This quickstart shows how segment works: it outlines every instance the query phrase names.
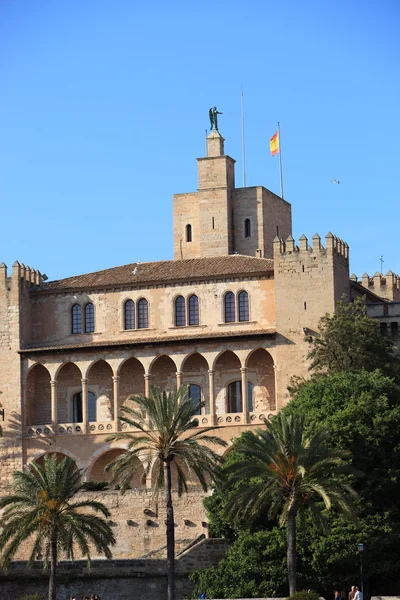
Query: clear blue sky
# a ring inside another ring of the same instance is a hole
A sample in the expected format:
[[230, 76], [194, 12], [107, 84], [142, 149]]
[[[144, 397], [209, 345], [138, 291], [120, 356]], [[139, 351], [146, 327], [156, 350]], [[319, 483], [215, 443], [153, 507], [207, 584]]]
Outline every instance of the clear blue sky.
[[[204, 133], [208, 125], [208, 108], [215, 105], [224, 113], [219, 122], [227, 153], [237, 159], [237, 185], [242, 186], [240, 132], [240, 86], [245, 93], [247, 185], [263, 185], [279, 193], [278, 159], [269, 156], [268, 141], [281, 121], [285, 198], [292, 203], [294, 236], [333, 233], [350, 243], [351, 272], [372, 274], [380, 268], [379, 257], [384, 254], [384, 269], [400, 273], [400, 199], [399, 190], [400, 98], [400, 6], [398, 0], [282, 0], [278, 2], [225, 0], [181, 1], [83, 0], [1, 0], [0, 7], [0, 181], [1, 215], [0, 260], [10, 266], [15, 259], [47, 273], [53, 279], [132, 262], [172, 258], [172, 194], [197, 189], [197, 157], [204, 155]], [[329, 182], [339, 178], [340, 186]]]

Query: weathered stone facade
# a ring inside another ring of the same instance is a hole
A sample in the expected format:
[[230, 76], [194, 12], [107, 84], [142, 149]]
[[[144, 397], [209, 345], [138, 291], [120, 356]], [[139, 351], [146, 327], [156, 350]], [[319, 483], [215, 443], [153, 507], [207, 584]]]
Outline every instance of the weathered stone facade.
[[[307, 375], [307, 345], [304, 334], [316, 330], [321, 315], [334, 310], [336, 302], [353, 289], [379, 299], [383, 284], [392, 300], [396, 298], [397, 277], [374, 284], [375, 294], [349, 279], [349, 246], [329, 233], [323, 242], [317, 234], [309, 241], [302, 235], [297, 246], [291, 235], [291, 205], [263, 187], [234, 188], [234, 160], [224, 154], [224, 139], [214, 130], [208, 138], [208, 156], [198, 160], [199, 176], [198, 192], [174, 196], [174, 260], [130, 265], [47, 283], [40, 273], [16, 262], [9, 274], [5, 265], [0, 265], [0, 395], [5, 414], [5, 436], [0, 442], [1, 456], [0, 493], [6, 493], [5, 486], [13, 472], [53, 451], [73, 458], [89, 480], [108, 480], [103, 467], [125, 449], [124, 444], [105, 441], [108, 435], [122, 428], [117, 416], [130, 394], [149, 393], [151, 385], [172, 389], [183, 384], [195, 386], [205, 404], [199, 417], [199, 427], [218, 425], [218, 434], [228, 442], [275, 413], [288, 401], [287, 386], [291, 377]], [[112, 511], [119, 542], [114, 556], [124, 558], [140, 556], [161, 546], [162, 522], [149, 526], [142, 513], [148, 506], [153, 473], [141, 484], [142, 464], [128, 494], [122, 500], [113, 491], [103, 494]], [[177, 501], [177, 537], [194, 539], [207, 532], [201, 493], [194, 487], [188, 499]]]

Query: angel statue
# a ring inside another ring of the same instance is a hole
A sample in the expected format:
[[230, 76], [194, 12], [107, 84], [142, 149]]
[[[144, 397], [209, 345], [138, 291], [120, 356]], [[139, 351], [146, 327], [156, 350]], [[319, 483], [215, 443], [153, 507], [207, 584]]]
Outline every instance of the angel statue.
[[218, 131], [218, 115], [223, 113], [218, 111], [216, 106], [215, 108], [210, 108], [209, 111], [210, 127], [211, 131], [214, 130]]

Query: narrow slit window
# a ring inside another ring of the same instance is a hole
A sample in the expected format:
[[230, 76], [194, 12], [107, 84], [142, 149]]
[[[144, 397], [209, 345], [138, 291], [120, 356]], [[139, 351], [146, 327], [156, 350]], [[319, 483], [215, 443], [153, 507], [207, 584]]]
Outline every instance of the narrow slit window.
[[192, 226], [189, 224], [187, 224], [186, 227], [186, 242], [192, 242]]
[[224, 317], [225, 323], [235, 322], [236, 318], [235, 311], [235, 297], [233, 293], [231, 292], [227, 292], [224, 299]]
[[215, 227], [215, 220], [213, 216], [212, 218], [212, 227], [213, 231]]
[[250, 238], [251, 236], [251, 222], [249, 218], [245, 219], [244, 227], [245, 231], [245, 238]]
[[183, 296], [178, 296], [175, 301], [175, 326], [179, 327], [180, 326], [185, 326], [186, 324], [185, 300]]
[[189, 325], [199, 325], [199, 303], [198, 298], [196, 295], [192, 295], [189, 299]]
[[95, 320], [94, 307], [93, 303], [88, 303], [85, 307], [85, 333], [91, 333], [95, 331]]
[[249, 302], [248, 293], [245, 291], [241, 291], [239, 294], [238, 298], [239, 308], [239, 321], [249, 321]]
[[149, 324], [148, 323], [148, 303], [146, 299], [142, 298], [138, 301], [137, 305], [138, 317], [138, 328], [148, 328]]
[[78, 334], [82, 333], [82, 314], [81, 307], [79, 304], [75, 304], [72, 308], [72, 327], [71, 332], [72, 330], [72, 334]]
[[304, 302], [304, 310], [307, 310], [307, 304], [308, 303]]
[[124, 307], [124, 329], [126, 330], [130, 330], [135, 329], [135, 306], [134, 302], [130, 299], [125, 302]]

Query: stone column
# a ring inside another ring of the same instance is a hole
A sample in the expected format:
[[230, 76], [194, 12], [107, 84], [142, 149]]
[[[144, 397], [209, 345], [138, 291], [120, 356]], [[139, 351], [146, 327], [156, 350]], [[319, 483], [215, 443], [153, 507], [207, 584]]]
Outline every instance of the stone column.
[[52, 380], [51, 382], [50, 380], [51, 392], [51, 421], [54, 435], [55, 434], [57, 433], [57, 422], [58, 418], [57, 411], [57, 382], [56, 380]]
[[210, 411], [210, 425], [215, 425], [216, 423], [216, 417], [215, 394], [215, 389], [214, 380], [215, 370], [211, 369], [209, 371], [208, 369], [209, 381], [209, 389]]
[[182, 373], [181, 371], [177, 371], [176, 374], [176, 378], [177, 390], [179, 390], [182, 384]]
[[85, 435], [88, 431], [88, 379], [82, 377], [81, 381], [82, 385], [82, 430]]
[[244, 423], [248, 422], [249, 413], [248, 412], [248, 390], [247, 371], [247, 367], [240, 368], [241, 372], [242, 404], [243, 419]]
[[119, 427], [119, 421], [118, 417], [119, 413], [119, 385], [120, 377], [118, 376], [113, 376], [113, 401], [114, 419], [114, 423], [115, 431], [118, 431]]
[[145, 384], [145, 390], [144, 394], [147, 399], [150, 395], [150, 377], [151, 377], [150, 373], [146, 373], [144, 374]]

